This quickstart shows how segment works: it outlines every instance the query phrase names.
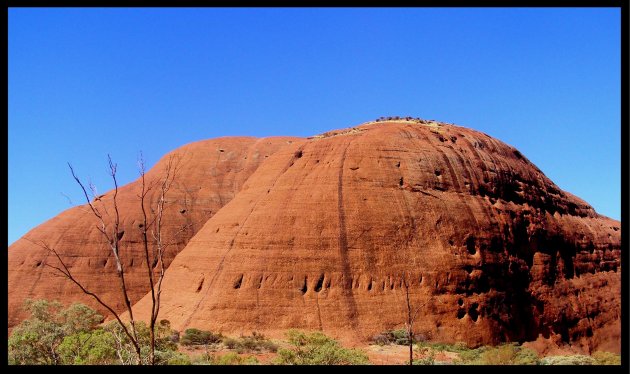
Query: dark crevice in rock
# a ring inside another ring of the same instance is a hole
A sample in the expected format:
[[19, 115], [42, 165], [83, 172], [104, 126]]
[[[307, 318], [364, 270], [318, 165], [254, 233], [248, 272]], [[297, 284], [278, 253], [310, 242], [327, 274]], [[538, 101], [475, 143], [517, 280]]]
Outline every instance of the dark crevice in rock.
[[465, 242], [468, 253], [472, 255], [476, 254], [476, 242], [475, 237], [471, 235], [471, 236], [468, 237]]
[[242, 273], [235, 281], [233, 284], [233, 288], [235, 289], [239, 289], [241, 287], [243, 278], [244, 275]]
[[305, 275], [302, 287], [301, 286], [300, 291], [301, 291], [303, 295], [304, 294], [307, 292], [307, 283], [308, 277], [306, 276]]
[[205, 279], [206, 278], [202, 278], [200, 281], [196, 290], [196, 293], [199, 293], [201, 290], [203, 286]]
[[316, 292], [320, 292], [322, 289], [323, 284], [324, 280], [324, 274], [321, 274], [315, 286], [314, 291]]

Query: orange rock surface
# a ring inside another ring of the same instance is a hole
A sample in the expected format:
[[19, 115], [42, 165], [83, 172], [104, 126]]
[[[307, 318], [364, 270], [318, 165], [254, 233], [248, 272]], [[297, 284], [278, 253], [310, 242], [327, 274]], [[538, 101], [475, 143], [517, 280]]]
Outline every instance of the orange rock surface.
[[[98, 222], [86, 205], [69, 209], [32, 230], [8, 248], [8, 319], [10, 328], [28, 316], [21, 310], [24, 300], [30, 298], [58, 299], [67, 303], [79, 301], [97, 308], [106, 316], [106, 310], [81, 292], [79, 288], [46, 265], [59, 266], [57, 260], [46, 250], [32, 243], [46, 244], [59, 252], [75, 277], [89, 289], [120, 311], [125, 308], [120, 294], [113, 256], [104, 238], [97, 230]], [[269, 156], [296, 139], [285, 137], [278, 137], [258, 139], [249, 137], [231, 137], [196, 142], [182, 147], [168, 154], [146, 173], [147, 183], [162, 178], [167, 161], [171, 155], [180, 160], [179, 169], [174, 185], [168, 193], [164, 221], [164, 237], [167, 242], [173, 242], [166, 251], [165, 260], [167, 266], [188, 241], [217, 211], [234, 197], [250, 174]], [[131, 301], [135, 302], [148, 292], [147, 271], [139, 225], [142, 221], [139, 196], [141, 189], [139, 180], [119, 188], [117, 199], [120, 211], [123, 235], [121, 246], [121, 255], [125, 269]], [[102, 209], [103, 203], [113, 218], [113, 191], [109, 191], [94, 204]], [[155, 187], [148, 196], [147, 209], [155, 204], [160, 191]]]
[[[204, 168], [191, 166], [185, 187], [192, 191], [202, 186], [198, 194], [177, 200], [195, 201], [198, 227], [179, 243], [164, 279], [160, 319], [168, 319], [176, 330], [194, 327], [232, 334], [258, 331], [280, 338], [288, 328], [321, 330], [337, 339], [366, 341], [381, 331], [404, 327], [407, 312], [403, 276], [408, 282], [417, 336], [436, 341], [493, 344], [505, 341], [569, 343], [586, 351], [601, 349], [619, 352], [621, 223], [596, 213], [586, 202], [560, 189], [515, 148], [477, 131], [432, 121], [401, 120], [370, 123], [305, 139], [290, 139], [267, 145], [269, 157], [246, 167], [235, 161], [254, 152], [251, 143], [220, 139], [215, 142], [232, 142], [233, 163], [221, 163], [214, 144]], [[76, 207], [27, 234], [47, 238], [76, 261], [75, 267], [101, 292], [114, 293], [111, 284], [102, 281], [102, 264], [92, 262], [103, 251], [94, 233], [86, 235], [91, 226]], [[23, 318], [14, 311], [25, 297], [42, 296], [84, 300], [70, 284], [41, 270], [42, 252], [20, 241], [9, 249], [9, 279], [10, 323]], [[134, 314], [143, 320], [149, 317], [150, 297], [145, 296], [134, 307]], [[182, 223], [175, 203], [170, 220], [174, 228]], [[140, 267], [137, 277], [139, 298], [144, 267]], [[131, 229], [138, 218], [128, 218], [130, 232], [139, 235]], [[201, 163], [193, 153], [190, 165]], [[217, 191], [228, 191], [219, 202]]]
[[[424, 121], [391, 121], [363, 125], [350, 129], [330, 132], [280, 149], [253, 173], [237, 196], [206, 223], [174, 260], [165, 277], [161, 315], [179, 329], [195, 327], [232, 333], [258, 331], [279, 335], [291, 327], [321, 330], [336, 337], [366, 340], [384, 330], [402, 327], [407, 319], [403, 275], [408, 279], [413, 308], [417, 311], [415, 333], [428, 339], [449, 342], [464, 341], [472, 345], [554, 338], [591, 350], [600, 347], [618, 352], [620, 325], [620, 223], [596, 213], [586, 202], [561, 190], [515, 148], [482, 133], [461, 127]], [[139, 315], [148, 315], [149, 300], [146, 296], [134, 307]]]

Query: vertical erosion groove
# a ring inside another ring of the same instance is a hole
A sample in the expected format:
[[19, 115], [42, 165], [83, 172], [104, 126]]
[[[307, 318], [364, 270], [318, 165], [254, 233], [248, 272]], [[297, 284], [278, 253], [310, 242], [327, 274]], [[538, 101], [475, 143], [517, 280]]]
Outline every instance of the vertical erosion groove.
[[[348, 142], [343, 151], [341, 161], [339, 166], [338, 181], [338, 205], [339, 237], [339, 253], [341, 260], [343, 275], [345, 279], [351, 279], [352, 277], [348, 257], [348, 252], [347, 231], [345, 217], [345, 209], [343, 203], [343, 172], [347, 151], [351, 142]], [[346, 299], [349, 320], [352, 321], [353, 330], [358, 328], [357, 317], [357, 306], [352, 293], [352, 283], [342, 285], [342, 291], [345, 301]]]

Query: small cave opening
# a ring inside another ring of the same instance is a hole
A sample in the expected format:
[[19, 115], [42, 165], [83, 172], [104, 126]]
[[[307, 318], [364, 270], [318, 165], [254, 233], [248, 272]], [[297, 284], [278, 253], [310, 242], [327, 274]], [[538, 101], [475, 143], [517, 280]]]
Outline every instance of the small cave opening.
[[258, 278], [257, 283], [257, 289], [260, 289], [262, 286], [263, 279], [263, 275], [262, 275]]
[[457, 303], [458, 303], [459, 306], [461, 306], [465, 303], [464, 302], [462, 298], [459, 298]]
[[303, 295], [304, 294], [307, 292], [307, 281], [308, 277], [306, 276], [305, 275], [302, 287], [301, 286], [300, 291], [301, 291]]
[[466, 314], [466, 313], [465, 309], [458, 309], [457, 314], [457, 318], [460, 319], [464, 318]]
[[241, 274], [235, 281], [233, 284], [233, 288], [235, 289], [239, 289], [241, 287], [243, 278], [243, 274]]
[[198, 293], [201, 291], [205, 280], [205, 278], [202, 278], [195, 292]]
[[400, 161], [398, 161], [396, 165], [397, 168], [400, 168]]
[[400, 177], [398, 184], [399, 184], [399, 187], [402, 187], [404, 183], [404, 181], [403, 177]]
[[475, 302], [475, 303], [472, 304], [468, 311], [468, 313], [472, 320], [476, 322], [478, 320], [479, 314], [478, 310], [477, 309], [479, 304]]
[[295, 152], [295, 158], [301, 158], [303, 155], [303, 151], [301, 150], [299, 150]]
[[476, 254], [476, 241], [474, 236], [469, 236], [466, 240], [465, 242], [466, 248], [469, 254], [473, 255]]
[[316, 284], [314, 291], [316, 292], [320, 292], [322, 289], [323, 284], [324, 280], [324, 274], [321, 274]]
[[588, 337], [592, 337], [593, 335], [593, 331], [592, 327], [588, 327], [586, 330], [586, 336]]

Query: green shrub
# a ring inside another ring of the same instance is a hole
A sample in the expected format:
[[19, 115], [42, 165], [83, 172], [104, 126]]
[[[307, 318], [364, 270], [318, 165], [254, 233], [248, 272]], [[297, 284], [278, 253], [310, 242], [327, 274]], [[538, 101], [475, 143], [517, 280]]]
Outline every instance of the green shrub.
[[115, 364], [117, 361], [115, 346], [115, 340], [111, 333], [100, 328], [90, 332], [79, 332], [65, 337], [59, 347], [59, 352], [63, 364], [92, 365], [102, 365]]
[[[131, 364], [136, 362], [136, 353], [133, 345], [117, 321], [113, 321], [102, 327], [96, 328], [103, 319], [96, 311], [82, 304], [73, 304], [64, 309], [59, 302], [52, 302], [45, 300], [28, 300], [24, 305], [31, 313], [31, 317], [17, 325], [8, 341], [9, 364]], [[177, 346], [172, 339], [173, 333], [168, 320], [161, 320], [155, 327], [155, 350], [156, 364], [185, 363], [187, 358], [176, 352]], [[135, 322], [136, 330], [141, 350], [142, 363], [149, 364], [150, 340], [149, 327], [143, 322]]]
[[398, 329], [396, 330], [391, 330], [383, 332], [374, 336], [372, 339], [373, 342], [379, 345], [391, 344], [404, 345], [409, 345], [408, 333], [406, 329]]
[[194, 365], [212, 365], [214, 361], [214, 356], [206, 352], [207, 353], [201, 354], [203, 355], [196, 356], [191, 359], [191, 364]]
[[514, 365], [538, 365], [540, 362], [540, 357], [536, 351], [528, 348], [522, 347], [518, 347], [520, 348], [516, 354], [514, 358]]
[[236, 349], [239, 345], [240, 344], [239, 340], [235, 338], [228, 337], [223, 339], [223, 344], [229, 349]]
[[223, 338], [223, 344], [229, 349], [235, 349], [238, 353], [251, 352], [263, 352], [261, 351], [276, 352], [278, 349], [278, 345], [266, 338], [264, 335], [255, 332], [250, 336], [243, 336], [239, 338]]
[[215, 355], [211, 355], [205, 354], [195, 358], [192, 362], [193, 365], [254, 365], [259, 363], [258, 359], [253, 356], [248, 356], [244, 357], [237, 354], [233, 352], [231, 352], [221, 356]]
[[593, 365], [597, 364], [596, 360], [590, 356], [580, 355], [567, 355], [565, 356], [547, 356], [540, 360], [540, 365]]
[[[155, 334], [155, 350], [156, 364], [161, 365], [167, 364], [172, 355], [169, 353], [177, 351], [177, 345], [171, 338], [173, 332], [170, 328], [170, 322], [167, 320], [162, 320], [156, 325]], [[110, 332], [116, 338], [116, 354], [119, 359], [119, 364], [129, 364], [135, 362], [135, 351], [132, 343], [124, 332], [122, 328], [115, 320], [104, 326], [105, 330]], [[144, 321], [136, 321], [135, 325], [139, 343], [141, 348], [142, 364], [149, 364], [150, 340], [150, 330]], [[161, 360], [164, 356], [166, 361]]]
[[320, 332], [316, 332], [309, 334], [296, 330], [289, 330], [287, 334], [289, 341], [292, 347], [288, 349], [282, 348], [278, 350], [278, 355], [274, 363], [288, 365], [343, 365], [368, 364], [369, 362], [366, 354], [360, 350], [343, 348], [339, 343]]
[[457, 353], [459, 357], [453, 362], [454, 364], [473, 365], [534, 365], [538, 364], [539, 360], [538, 354], [533, 350], [520, 346], [516, 343], [505, 344], [494, 347], [488, 346], [483, 346], [476, 348], [470, 348], [464, 343], [447, 344], [443, 343], [435, 343], [431, 344], [425, 343], [420, 343], [419, 346], [429, 347], [435, 351], [445, 351]]
[[593, 353], [591, 357], [595, 359], [597, 365], [621, 365], [621, 355], [613, 353], [610, 352], [598, 351]]
[[453, 344], [448, 343], [432, 342], [434, 343], [428, 342], [419, 342], [415, 344], [420, 348], [426, 347], [434, 350], [435, 351], [443, 351], [459, 353], [464, 352], [468, 352], [472, 350], [466, 344], [462, 342], [458, 342]]
[[376, 335], [372, 338], [372, 341], [376, 344], [380, 346], [386, 345], [391, 343], [386, 333], [381, 333]]
[[156, 359], [156, 363], [164, 365], [191, 365], [191, 360], [189, 356], [183, 353], [175, 351], [169, 351], [155, 351]]
[[214, 365], [250, 365], [259, 363], [256, 357], [252, 356], [242, 357], [235, 353], [231, 352], [224, 355], [217, 357], [214, 361]]
[[506, 365], [511, 364], [514, 358], [515, 354], [515, 350], [513, 346], [509, 345], [503, 345], [487, 349], [480, 353], [478, 358], [475, 363], [483, 365]]
[[8, 340], [8, 355], [10, 364], [27, 364], [31, 365], [44, 364], [63, 364], [63, 358], [58, 350], [66, 336], [92, 330], [103, 319], [96, 311], [82, 304], [73, 304], [64, 309], [58, 301], [38, 300], [27, 300], [23, 307], [30, 312], [31, 316], [16, 326]]
[[195, 328], [190, 328], [185, 330], [184, 335], [179, 339], [180, 344], [187, 346], [198, 345], [207, 345], [219, 343], [222, 341], [223, 337], [220, 333], [218, 334], [214, 334], [209, 331], [200, 330]]

